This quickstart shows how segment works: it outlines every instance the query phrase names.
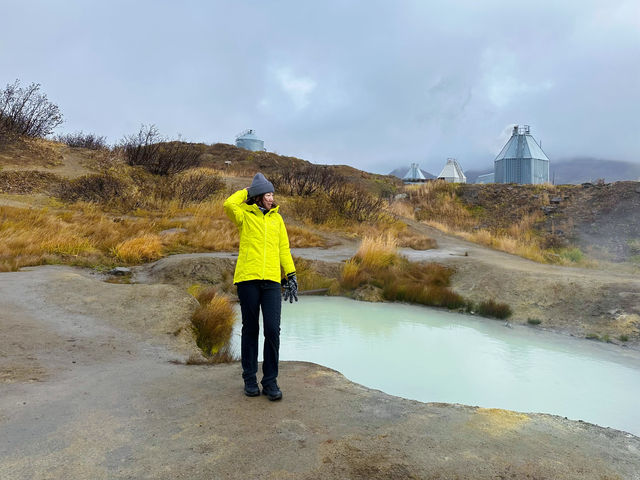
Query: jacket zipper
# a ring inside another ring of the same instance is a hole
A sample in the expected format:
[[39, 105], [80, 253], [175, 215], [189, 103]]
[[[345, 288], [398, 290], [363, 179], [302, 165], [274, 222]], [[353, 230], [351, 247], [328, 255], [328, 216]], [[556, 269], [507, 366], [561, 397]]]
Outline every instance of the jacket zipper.
[[267, 227], [266, 214], [263, 214], [264, 230], [264, 237], [263, 258], [263, 272], [262, 277], [263, 281], [265, 278], [266, 266], [266, 262], [267, 234]]

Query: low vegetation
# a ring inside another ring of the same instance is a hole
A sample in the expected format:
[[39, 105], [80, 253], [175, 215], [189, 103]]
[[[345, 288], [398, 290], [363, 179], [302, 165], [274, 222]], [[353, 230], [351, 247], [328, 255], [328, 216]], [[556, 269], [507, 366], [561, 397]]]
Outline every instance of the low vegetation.
[[74, 133], [60, 134], [55, 137], [56, 141], [66, 144], [68, 146], [76, 148], [83, 148], [93, 150], [103, 150], [108, 149], [108, 147], [105, 136], [101, 136], [91, 133], [86, 133], [79, 131]]
[[296, 274], [299, 288], [299, 292], [325, 290], [323, 289], [328, 289], [335, 285], [336, 281], [334, 278], [319, 273], [312, 263], [312, 261], [299, 257], [294, 257], [294, 263], [296, 267]]
[[192, 315], [192, 325], [197, 344], [207, 359], [213, 363], [223, 363], [237, 360], [230, 350], [229, 345], [236, 317], [233, 307], [227, 296], [221, 294], [213, 287], [203, 289], [195, 285], [191, 290], [198, 301], [199, 305]]
[[475, 185], [454, 184], [439, 180], [407, 188], [407, 199], [395, 202], [391, 209], [397, 214], [412, 217], [445, 232], [459, 236], [467, 240], [543, 263], [576, 264], [586, 266], [590, 264], [581, 250], [567, 242], [566, 237], [560, 235], [568, 226], [564, 224], [548, 226], [544, 208], [551, 208], [551, 198], [562, 193], [561, 187], [546, 185], [521, 185], [517, 186], [501, 185], [490, 189]]
[[[410, 262], [405, 258], [397, 254], [397, 243], [394, 237], [388, 236], [370, 237], [364, 238], [356, 255], [344, 265], [339, 284], [339, 293], [350, 294], [363, 290], [374, 300], [399, 301], [455, 309], [463, 309], [469, 304], [464, 298], [450, 289], [450, 278], [453, 273], [451, 269], [435, 263], [420, 263]], [[510, 311], [506, 305], [498, 305], [494, 303], [495, 311], [502, 309]]]
[[136, 134], [126, 135], [117, 146], [129, 166], [140, 166], [150, 173], [165, 176], [181, 172], [199, 166], [201, 162], [201, 156], [205, 150], [205, 144], [196, 144], [179, 141], [169, 141], [161, 136], [155, 125], [147, 126], [143, 124]]
[[507, 305], [503, 303], [497, 302], [493, 299], [488, 300], [479, 303], [476, 308], [476, 312], [481, 315], [487, 317], [491, 317], [499, 319], [505, 319], [511, 316], [512, 312], [511, 308]]

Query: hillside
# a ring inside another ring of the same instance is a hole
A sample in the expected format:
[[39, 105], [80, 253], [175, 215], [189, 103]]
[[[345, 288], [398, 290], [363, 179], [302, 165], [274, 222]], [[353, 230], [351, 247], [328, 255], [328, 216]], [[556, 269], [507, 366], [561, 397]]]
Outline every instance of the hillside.
[[493, 231], [506, 230], [526, 216], [542, 214], [534, 226], [537, 234], [543, 238], [543, 245], [549, 247], [577, 247], [591, 258], [604, 261], [640, 263], [640, 182], [617, 182], [606, 184], [602, 183], [578, 185], [546, 186], [494, 184], [480, 185], [467, 184], [460, 186], [459, 194], [462, 202], [475, 212], [476, 224], [471, 228], [487, 228]]

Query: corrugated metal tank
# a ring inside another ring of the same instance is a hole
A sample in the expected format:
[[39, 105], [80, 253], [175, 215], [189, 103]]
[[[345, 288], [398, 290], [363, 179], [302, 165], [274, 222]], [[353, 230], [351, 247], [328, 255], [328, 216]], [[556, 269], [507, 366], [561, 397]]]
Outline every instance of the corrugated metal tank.
[[549, 182], [549, 165], [550, 161], [530, 133], [529, 125], [525, 125], [521, 127], [516, 125], [513, 129], [512, 135], [494, 161], [495, 183], [539, 184]]
[[243, 148], [252, 151], [264, 151], [264, 141], [259, 139], [255, 134], [254, 130], [250, 129], [243, 132], [236, 137], [235, 145], [240, 148]]

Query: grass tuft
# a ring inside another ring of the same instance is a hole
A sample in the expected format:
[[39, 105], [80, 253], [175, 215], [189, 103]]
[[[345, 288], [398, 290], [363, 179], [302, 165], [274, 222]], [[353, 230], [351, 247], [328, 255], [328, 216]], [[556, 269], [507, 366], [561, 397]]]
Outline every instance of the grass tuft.
[[141, 236], [129, 239], [116, 245], [113, 250], [113, 252], [116, 258], [126, 263], [139, 263], [145, 261], [152, 261], [161, 257], [163, 248], [161, 239], [158, 235], [152, 234], [146, 234]]
[[506, 319], [512, 315], [512, 311], [509, 305], [502, 303], [497, 302], [491, 298], [490, 300], [479, 303], [477, 307], [477, 312], [481, 315], [487, 317], [491, 317], [499, 319]]
[[199, 305], [192, 317], [192, 324], [196, 338], [196, 343], [206, 357], [213, 357], [218, 355], [219, 359], [223, 358], [233, 357], [232, 361], [236, 360], [229, 350], [228, 345], [236, 319], [234, 310], [229, 300], [226, 296], [218, 294], [215, 288], [203, 289], [197, 293], [197, 298]]
[[364, 237], [355, 257], [362, 267], [376, 270], [386, 268], [390, 266], [399, 258], [396, 252], [397, 248], [397, 241], [392, 235], [388, 234], [375, 237]]

